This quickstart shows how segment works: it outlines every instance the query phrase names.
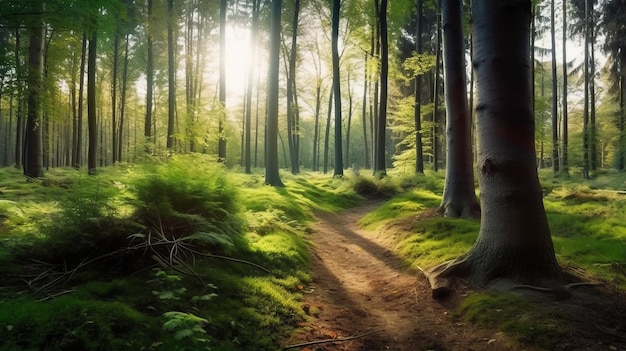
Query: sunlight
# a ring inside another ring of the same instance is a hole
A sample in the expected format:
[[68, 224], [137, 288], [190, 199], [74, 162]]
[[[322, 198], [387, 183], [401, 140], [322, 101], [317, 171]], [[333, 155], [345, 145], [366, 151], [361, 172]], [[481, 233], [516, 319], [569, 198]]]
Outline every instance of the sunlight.
[[226, 31], [226, 87], [228, 98], [238, 102], [244, 97], [245, 93], [248, 69], [252, 55], [250, 48], [250, 34], [249, 29], [235, 26], [227, 26]]

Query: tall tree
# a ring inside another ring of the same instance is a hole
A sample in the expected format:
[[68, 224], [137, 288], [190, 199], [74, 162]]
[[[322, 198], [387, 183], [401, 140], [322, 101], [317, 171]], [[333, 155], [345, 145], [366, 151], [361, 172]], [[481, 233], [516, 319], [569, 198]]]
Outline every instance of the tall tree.
[[551, 45], [552, 79], [552, 161], [551, 159], [553, 172], [556, 177], [559, 172], [559, 150], [558, 117], [558, 101], [557, 78], [556, 44], [555, 31], [555, 0], [551, 0]]
[[78, 104], [76, 127], [76, 147], [74, 151], [74, 168], [79, 169], [83, 162], [82, 159], [83, 123], [84, 103], [83, 105], [84, 87], [85, 68], [87, 52], [87, 44], [88, 40], [86, 31], [83, 31], [81, 50], [81, 56], [79, 72], [79, 81]]
[[380, 76], [380, 97], [376, 131], [375, 156], [374, 173], [378, 176], [386, 176], [386, 158], [385, 154], [386, 148], [386, 141], [387, 109], [388, 87], [389, 61], [387, 14], [387, 0], [381, 0], [380, 7], [378, 10], [377, 15], [380, 31], [380, 47], [381, 51], [380, 56], [381, 67]]
[[334, 176], [343, 176], [342, 124], [341, 95], [341, 85], [339, 63], [338, 41], [339, 35], [340, 8], [341, 4], [341, 0], [333, 0], [332, 21], [332, 34], [331, 43], [332, 47], [333, 87], [334, 94], [335, 128], [335, 141], [334, 145], [335, 151]]
[[563, 21], [562, 36], [563, 34], [562, 43], [563, 47], [562, 52], [562, 116], [561, 155], [561, 165], [560, 172], [566, 175], [569, 173], [568, 148], [569, 139], [568, 130], [568, 88], [567, 57], [566, 42], [568, 38], [567, 27], [567, 0], [563, 0]]
[[265, 160], [266, 164], [265, 171], [265, 184], [280, 187], [284, 186], [279, 174], [278, 153], [278, 124], [279, 102], [279, 72], [281, 29], [281, 0], [272, 0], [271, 7], [271, 17], [270, 40], [268, 80], [267, 117], [265, 143]]
[[474, 0], [472, 6], [473, 19], [472, 24], [474, 47], [473, 66], [475, 70], [478, 96], [476, 109], [477, 115], [479, 182], [481, 193], [482, 216], [479, 235], [473, 247], [464, 255], [451, 262], [440, 265], [427, 272], [435, 297], [441, 297], [450, 292], [446, 279], [456, 276], [462, 276], [479, 285], [485, 285], [496, 279], [510, 280], [517, 284], [527, 284], [552, 288], [556, 291], [563, 291], [560, 280], [561, 272], [556, 260], [544, 206], [536, 167], [534, 133], [534, 119], [531, 100], [529, 36], [531, 1], [527, 0], [503, 2], [499, 0]]
[[297, 43], [300, 9], [300, 0], [295, 0], [294, 5], [294, 12], [292, 22], [292, 27], [291, 46], [288, 59], [287, 82], [287, 113], [289, 146], [291, 162], [292, 174], [299, 174], [300, 159], [299, 146], [300, 142], [299, 121], [299, 109], [297, 101], [296, 76]]
[[31, 29], [29, 38], [28, 75], [27, 79], [28, 85], [28, 106], [25, 138], [24, 167], [24, 173], [27, 177], [36, 178], [43, 176], [43, 162], [42, 129], [43, 125], [42, 116], [42, 95], [43, 84], [42, 84], [44, 65], [44, 39], [45, 33], [41, 15], [36, 15], [36, 20]]
[[442, 41], [441, 34], [442, 34], [440, 17], [441, 15], [441, 0], [435, 0], [437, 4], [436, 7], [436, 42], [435, 46], [436, 54], [433, 82], [432, 91], [433, 105], [433, 109], [431, 133], [432, 163], [432, 168], [434, 171], [438, 171], [438, 155], [439, 151], [438, 140], [438, 128], [440, 104], [439, 99], [440, 82], [441, 42]]
[[176, 72], [175, 49], [176, 48], [175, 41], [174, 30], [176, 26], [176, 15], [174, 9], [174, 0], [167, 0], [167, 6], [168, 10], [167, 15], [167, 36], [168, 58], [168, 122], [166, 147], [170, 150], [174, 149], [175, 139], [175, 129], [176, 107]]
[[92, 175], [96, 175], [98, 144], [97, 117], [96, 94], [97, 44], [97, 29], [93, 27], [88, 47], [87, 72], [87, 101], [88, 143], [88, 151], [87, 155], [88, 159], [88, 174]]
[[[415, 132], [415, 151], [416, 155], [415, 172], [418, 173], [424, 173], [423, 147], [421, 117], [421, 101], [422, 79], [422, 74], [417, 74], [414, 79], [414, 110]], [[417, 0], [416, 19], [415, 48], [417, 55], [422, 55], [422, 41], [423, 19], [423, 0]]]
[[146, 4], [147, 6], [146, 33], [147, 54], [146, 71], [146, 106], [144, 128], [144, 134], [146, 146], [146, 152], [151, 152], [151, 148], [150, 144], [153, 143], [152, 132], [153, 95], [154, 91], [154, 59], [153, 36], [153, 0], [147, 0]]
[[218, 133], [218, 160], [221, 162], [225, 162], [226, 158], [226, 139], [224, 133], [224, 126], [226, 114], [226, 22], [227, 0], [220, 0], [220, 18], [219, 25], [220, 45], [219, 64], [220, 68], [219, 89], [219, 99], [220, 103], [219, 110]]
[[465, 50], [463, 30], [462, 0], [444, 0], [441, 14], [443, 33], [443, 56], [445, 96], [447, 123], [446, 121], [447, 159], [446, 175], [442, 203], [439, 209], [447, 217], [478, 217], [480, 213], [480, 208], [475, 195], [472, 149], [471, 128], [471, 119], [468, 106], [467, 96], [465, 62]]
[[252, 16], [251, 35], [250, 46], [252, 55], [249, 62], [247, 84], [245, 110], [245, 146], [244, 150], [245, 166], [245, 172], [250, 175], [251, 171], [251, 124], [252, 102], [252, 97], [255, 72], [256, 44], [258, 30], [259, 24], [260, 0], [252, 0]]

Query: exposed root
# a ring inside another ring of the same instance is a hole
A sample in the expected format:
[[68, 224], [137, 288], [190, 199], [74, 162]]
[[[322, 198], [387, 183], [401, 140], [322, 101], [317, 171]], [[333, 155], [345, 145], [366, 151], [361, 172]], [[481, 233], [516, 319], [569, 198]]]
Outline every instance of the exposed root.
[[427, 270], [422, 270], [422, 271], [430, 283], [432, 291], [432, 298], [437, 299], [443, 299], [449, 296], [453, 290], [453, 288], [456, 283], [455, 278], [463, 276], [461, 274], [465, 267], [466, 262], [465, 257], [462, 256], [454, 260], [448, 261]]
[[575, 287], [584, 286], [597, 286], [601, 284], [590, 282], [578, 282], [576, 283], [572, 283], [565, 285], [560, 285], [556, 287], [551, 288], [531, 285], [521, 284], [512, 286], [509, 290], [520, 289], [527, 289], [535, 291], [548, 293], [554, 295], [555, 299], [559, 300], [563, 300], [571, 298], [572, 294], [571, 289]]
[[354, 336], [341, 338], [329, 339], [319, 340], [302, 343], [287, 346], [282, 349], [287, 351], [288, 349], [304, 347], [314, 345], [322, 344], [326, 343], [343, 342], [357, 339], [361, 338], [377, 333], [384, 331], [385, 330], [375, 330], [367, 333]]

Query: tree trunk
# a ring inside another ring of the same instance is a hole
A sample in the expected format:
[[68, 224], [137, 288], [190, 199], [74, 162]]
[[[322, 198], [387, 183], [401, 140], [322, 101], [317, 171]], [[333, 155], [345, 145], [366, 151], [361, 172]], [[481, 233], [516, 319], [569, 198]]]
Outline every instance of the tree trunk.
[[129, 59], [129, 39], [130, 35], [128, 33], [125, 38], [124, 60], [123, 64], [122, 77], [121, 93], [120, 100], [120, 119], [119, 123], [118, 144], [113, 146], [118, 149], [118, 157], [119, 161], [123, 161], [123, 134], [125, 127], [126, 102], [127, 100], [128, 73]]
[[220, 55], [219, 62], [220, 66], [219, 95], [220, 107], [218, 127], [218, 159], [221, 163], [226, 161], [226, 141], [224, 133], [224, 126], [226, 115], [226, 22], [227, 0], [220, 0], [220, 19], [219, 23], [220, 47]]
[[339, 63], [338, 42], [340, 11], [340, 0], [333, 0], [332, 23], [332, 34], [331, 39], [332, 43], [333, 81], [334, 101], [335, 129], [334, 141], [335, 139], [334, 147], [335, 151], [334, 176], [343, 176], [342, 123], [341, 90], [341, 85]]
[[559, 137], [558, 128], [558, 99], [557, 78], [556, 55], [555, 25], [555, 4], [555, 0], [551, 0], [551, 37], [552, 81], [552, 148], [552, 163], [553, 175], [557, 176], [559, 172], [559, 144], [558, 135]]
[[[414, 116], [416, 140], [415, 151], [416, 155], [415, 172], [418, 173], [424, 173], [423, 150], [421, 118], [421, 99], [422, 79], [422, 75], [418, 74], [415, 78], [414, 83]], [[422, 10], [423, 0], [417, 0], [416, 29], [416, 33], [415, 37], [416, 45], [416, 51], [418, 55], [422, 55], [422, 37], [423, 19], [422, 15], [423, 9]]]
[[252, 22], [250, 46], [251, 50], [251, 55], [248, 68], [248, 76], [245, 109], [245, 135], [244, 139], [245, 146], [244, 151], [245, 167], [245, 171], [248, 175], [252, 173], [251, 168], [251, 124], [252, 102], [252, 97], [255, 73], [254, 68], [256, 64], [256, 44], [258, 28], [259, 8], [260, 4], [260, 0], [253, 0], [252, 5]]
[[369, 81], [368, 76], [368, 54], [367, 51], [364, 55], [363, 95], [362, 100], [362, 125], [363, 133], [364, 155], [364, 167], [369, 170], [371, 167], [369, 146], [370, 140], [368, 137], [367, 128], [367, 98]]
[[120, 39], [119, 34], [116, 29], [116, 33], [114, 34], [113, 51], [112, 85], [111, 86], [111, 117], [112, 121], [111, 125], [112, 147], [112, 161], [114, 165], [118, 161], [117, 148], [116, 146], [118, 141], [117, 138], [117, 84], [118, 76], [119, 54], [119, 43]]
[[568, 154], [568, 105], [567, 101], [568, 95], [568, 84], [567, 80], [568, 76], [567, 67], [567, 56], [566, 43], [568, 35], [566, 28], [567, 28], [567, 1], [563, 1], [563, 43], [562, 80], [563, 84], [562, 103], [562, 128], [561, 163], [561, 173], [566, 175], [569, 173]]
[[330, 133], [331, 118], [332, 114], [332, 109], [334, 93], [334, 89], [331, 88], [328, 103], [327, 117], [325, 135], [324, 147], [323, 166], [323, 172], [325, 175], [328, 171], [329, 145]]
[[589, 27], [588, 16], [589, 0], [585, 0], [584, 31], [585, 31], [584, 48], [584, 66], [583, 70], [584, 80], [583, 129], [583, 179], [589, 179], [590, 177], [589, 136], [589, 64]]
[[386, 140], [387, 108], [389, 59], [388, 58], [388, 38], [387, 15], [387, 0], [382, 0], [377, 15], [380, 26], [381, 67], [380, 84], [380, 96], [379, 109], [376, 132], [377, 132], [375, 150], [377, 156], [375, 157], [374, 174], [380, 177], [386, 175], [386, 163], [385, 150]]
[[97, 49], [97, 32], [94, 30], [89, 41], [87, 72], [87, 98], [88, 120], [88, 174], [95, 175], [97, 166], [97, 140], [98, 136], [97, 132], [96, 97], [96, 71]]
[[42, 120], [42, 105], [41, 101], [43, 69], [44, 31], [44, 26], [39, 22], [35, 27], [31, 29], [29, 51], [28, 74], [28, 106], [26, 127], [24, 173], [27, 177], [34, 178], [42, 177], [44, 173], [43, 171]]
[[152, 118], [153, 104], [154, 82], [154, 62], [152, 24], [153, 20], [152, 15], [153, 0], [147, 0], [147, 22], [146, 26], [147, 48], [146, 79], [146, 109], [145, 114], [144, 135], [146, 144], [145, 149], [147, 153], [151, 152], [154, 141], [152, 137]]
[[167, 17], [167, 25], [168, 65], [168, 118], [167, 137], [166, 148], [171, 152], [174, 148], [175, 142], [176, 95], [176, 70], [175, 51], [177, 46], [175, 44], [174, 32], [176, 25], [176, 19], [174, 11], [174, 0], [167, 0], [167, 6], [168, 10]]
[[590, 5], [589, 14], [589, 47], [590, 51], [589, 74], [589, 105], [590, 110], [589, 115], [590, 115], [589, 126], [589, 147], [590, 167], [590, 171], [595, 171], [597, 168], [597, 137], [596, 114], [595, 91], [595, 59], [594, 44], [596, 39], [594, 30], [595, 26], [594, 11], [593, 1]]
[[471, 120], [468, 105], [467, 96], [465, 62], [465, 50], [463, 30], [462, 5], [462, 0], [445, 0], [442, 7], [443, 51], [444, 79], [447, 123], [446, 122], [447, 154], [447, 162], [445, 184], [442, 203], [439, 209], [447, 217], [460, 218], [458, 217], [475, 218], [480, 217], [480, 208], [476, 198], [474, 182], [471, 134]]
[[441, 3], [442, 0], [437, 0], [436, 19], [437, 17], [436, 24], [436, 54], [434, 74], [433, 95], [433, 109], [431, 134], [432, 160], [432, 168], [434, 172], [438, 171], [438, 141], [437, 143], [438, 134], [437, 130], [439, 118], [439, 100], [440, 72], [441, 50], [441, 33], [442, 31], [440, 27]]
[[82, 150], [83, 146], [83, 120], [84, 106], [83, 102], [84, 90], [84, 83], [85, 67], [87, 52], [87, 44], [88, 40], [86, 32], [83, 32], [82, 44], [81, 49], [81, 57], [79, 77], [78, 107], [77, 120], [77, 129], [76, 148], [74, 151], [74, 165], [75, 169], [79, 169], [83, 163], [82, 158], [83, 154]]
[[[17, 97], [16, 120], [16, 128], [15, 151], [15, 168], [22, 168], [23, 164], [24, 138], [23, 104], [23, 91], [21, 82], [17, 81]], [[18, 78], [21, 70], [20, 57], [19, 53], [20, 51], [20, 29], [16, 27], [15, 34], [15, 61], [16, 77]]]
[[441, 285], [454, 276], [462, 276], [479, 285], [483, 286], [497, 279], [510, 280], [516, 284], [540, 285], [552, 289], [556, 293], [564, 290], [560, 284], [560, 269], [557, 263], [542, 199], [542, 192], [537, 175], [534, 142], [534, 120], [531, 99], [529, 49], [530, 0], [503, 3], [499, 0], [474, 0], [472, 6], [475, 55], [473, 59], [473, 66], [476, 71], [478, 100], [477, 105], [478, 156], [482, 214], [479, 236], [470, 251], [453, 262], [440, 265], [427, 272], [433, 288], [433, 297], [442, 297], [450, 292], [449, 286]]
[[282, 187], [284, 186], [279, 174], [278, 155], [278, 129], [279, 97], [279, 77], [280, 45], [281, 23], [281, 0], [272, 0], [271, 6], [271, 22], [270, 41], [269, 62], [268, 83], [267, 114], [265, 156], [266, 167], [265, 168], [265, 184], [273, 186]]

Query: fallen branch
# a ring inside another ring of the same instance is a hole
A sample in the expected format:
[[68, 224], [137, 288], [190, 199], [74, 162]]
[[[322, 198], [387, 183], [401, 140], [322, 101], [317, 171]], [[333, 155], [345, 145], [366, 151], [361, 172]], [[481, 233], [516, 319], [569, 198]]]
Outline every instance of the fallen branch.
[[318, 340], [314, 341], [291, 345], [284, 347], [283, 350], [286, 350], [294, 348], [303, 347], [327, 343], [342, 342], [353, 340], [361, 338], [377, 333], [384, 331], [382, 328], [381, 330], [377, 330], [363, 334], [358, 335], [354, 336], [341, 338], [331, 339]]

